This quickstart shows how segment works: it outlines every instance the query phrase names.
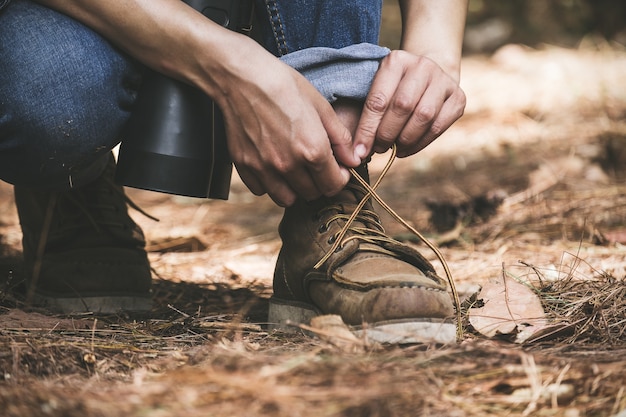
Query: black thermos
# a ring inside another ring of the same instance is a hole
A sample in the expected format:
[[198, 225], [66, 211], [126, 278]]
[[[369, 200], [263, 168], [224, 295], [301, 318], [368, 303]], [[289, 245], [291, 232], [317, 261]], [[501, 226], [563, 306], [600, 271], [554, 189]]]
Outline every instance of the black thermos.
[[[227, 147], [225, 129], [222, 115], [217, 105], [199, 89], [147, 69], [130, 118], [123, 132], [119, 152], [116, 179], [120, 184], [132, 187], [193, 197], [228, 199], [232, 167]], [[239, 32], [249, 32], [251, 28], [254, 0], [182, 0], [186, 3], [220, 25]]]

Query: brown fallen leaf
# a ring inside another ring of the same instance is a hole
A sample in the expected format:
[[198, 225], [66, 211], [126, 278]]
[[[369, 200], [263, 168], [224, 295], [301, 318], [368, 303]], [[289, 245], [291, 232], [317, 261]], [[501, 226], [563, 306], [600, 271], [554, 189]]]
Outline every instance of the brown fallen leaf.
[[511, 278], [504, 276], [484, 285], [477, 298], [483, 301], [482, 307], [469, 309], [469, 321], [476, 331], [490, 338], [499, 335], [510, 336], [516, 343], [522, 343], [532, 337], [533, 334], [549, 324], [539, 298], [534, 292], [525, 285]]

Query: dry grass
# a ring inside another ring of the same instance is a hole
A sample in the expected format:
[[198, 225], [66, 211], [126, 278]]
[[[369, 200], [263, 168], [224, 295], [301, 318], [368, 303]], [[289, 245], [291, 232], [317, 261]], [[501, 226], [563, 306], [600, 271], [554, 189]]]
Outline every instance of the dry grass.
[[626, 277], [616, 278], [608, 274], [599, 272], [599, 276], [580, 279], [570, 275], [565, 278], [557, 279], [547, 279], [540, 272], [533, 268], [540, 282], [538, 290], [545, 309], [554, 322], [565, 324], [568, 335], [562, 337], [562, 343], [570, 345], [575, 344], [586, 349], [597, 351], [620, 349], [626, 347]]

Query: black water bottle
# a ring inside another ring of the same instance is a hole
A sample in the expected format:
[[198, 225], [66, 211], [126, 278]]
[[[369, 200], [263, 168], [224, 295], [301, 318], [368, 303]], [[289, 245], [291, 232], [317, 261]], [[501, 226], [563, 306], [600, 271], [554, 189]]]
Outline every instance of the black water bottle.
[[[147, 70], [130, 118], [123, 132], [118, 158], [116, 180], [121, 184], [136, 188], [194, 197], [227, 199], [229, 194], [232, 166], [227, 147], [223, 116], [214, 101], [196, 88], [153, 71]], [[189, 5], [220, 25], [242, 33], [251, 31], [254, 0], [183, 0]]]

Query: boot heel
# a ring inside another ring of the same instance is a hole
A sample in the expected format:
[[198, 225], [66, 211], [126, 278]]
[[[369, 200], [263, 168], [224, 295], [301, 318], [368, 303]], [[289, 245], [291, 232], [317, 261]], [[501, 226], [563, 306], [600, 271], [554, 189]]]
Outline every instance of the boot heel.
[[277, 299], [272, 298], [269, 303], [268, 326], [270, 330], [279, 330], [294, 333], [299, 331], [297, 324], [309, 324], [312, 319], [320, 314], [311, 306], [301, 303], [290, 303]]

